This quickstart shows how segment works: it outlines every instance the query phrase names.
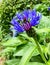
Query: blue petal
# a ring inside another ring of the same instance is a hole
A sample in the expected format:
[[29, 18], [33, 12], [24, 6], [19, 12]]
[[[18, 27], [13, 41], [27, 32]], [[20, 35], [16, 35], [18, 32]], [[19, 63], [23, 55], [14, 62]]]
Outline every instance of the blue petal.
[[12, 25], [16, 26], [18, 24], [15, 18], [13, 18], [11, 22]]
[[32, 19], [30, 21], [31, 26], [35, 26], [35, 25], [39, 24], [39, 20], [41, 19], [42, 15], [40, 13], [36, 13], [36, 15], [32, 16]]
[[36, 21], [36, 19], [32, 19], [30, 22], [31, 26], [35, 26], [40, 23], [38, 22], [40, 21]]
[[31, 19], [37, 15], [35, 8], [34, 10], [29, 10], [29, 19]]
[[22, 13], [18, 13], [17, 15], [16, 13], [17, 18], [22, 21], [23, 19], [23, 17]]
[[20, 26], [18, 25], [13, 27], [15, 28], [13, 29], [17, 30], [18, 33], [24, 32], [24, 29]]
[[12, 25], [14, 25], [14, 29], [18, 31], [16, 32], [23, 32], [24, 30], [20, 24], [19, 25], [19, 21], [18, 23], [14, 18], [11, 22]]
[[24, 10], [23, 12], [23, 16], [27, 18], [25, 19], [28, 20], [29, 13], [28, 10]]
[[29, 12], [29, 19], [32, 19], [32, 14], [30, 9]]
[[33, 9], [32, 11], [32, 15], [35, 16], [37, 15], [36, 9]]
[[37, 21], [41, 19], [42, 17], [41, 13], [38, 13], [36, 17], [36, 19]]

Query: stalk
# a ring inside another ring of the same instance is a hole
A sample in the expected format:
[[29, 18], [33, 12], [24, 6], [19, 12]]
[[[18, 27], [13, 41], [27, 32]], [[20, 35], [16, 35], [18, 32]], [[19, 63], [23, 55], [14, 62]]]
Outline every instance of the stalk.
[[32, 28], [28, 31], [26, 31], [29, 37], [32, 37], [34, 40], [34, 41], [32, 40], [31, 39], [29, 40], [33, 42], [35, 41], [36, 45], [37, 45], [38, 50], [44, 62], [47, 63], [47, 61], [42, 51], [40, 44], [38, 40], [38, 35], [35, 30], [34, 27], [32, 30]]
[[41, 49], [41, 47], [39, 43], [36, 39], [34, 39], [37, 46], [39, 52], [44, 62], [47, 63], [47, 61]]

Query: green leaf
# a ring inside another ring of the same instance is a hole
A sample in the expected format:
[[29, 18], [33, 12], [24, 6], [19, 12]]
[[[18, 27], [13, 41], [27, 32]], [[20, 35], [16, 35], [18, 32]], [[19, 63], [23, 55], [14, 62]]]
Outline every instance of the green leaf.
[[13, 60], [8, 60], [4, 63], [7, 65], [18, 65], [20, 61], [20, 59], [11, 59]]
[[23, 40], [23, 42], [17, 37], [13, 37], [15, 38], [11, 38], [7, 41], [1, 44], [4, 46], [8, 46], [12, 47], [15, 46], [15, 47], [19, 45], [24, 44], [27, 42]]
[[39, 35], [40, 41], [41, 41], [45, 40], [45, 42], [47, 38], [49, 42], [50, 36], [50, 28], [43, 28], [41, 29], [36, 29], [37, 34]]
[[50, 54], [50, 44], [49, 42], [47, 47], [48, 51], [49, 56]]
[[11, 55], [12, 52], [15, 52], [16, 48], [10, 47], [8, 47], [0, 51], [0, 55], [4, 56], [6, 55], [8, 55], [6, 56]]
[[[6, 61], [6, 65], [18, 65], [20, 61], [20, 59], [11, 59], [13, 60], [8, 60]], [[27, 62], [29, 63], [25, 65], [46, 65], [44, 63], [34, 62]], [[21, 63], [21, 65], [22, 65], [22, 64]]]
[[36, 48], [37, 47], [31, 46], [25, 53], [22, 58], [19, 64], [19, 65], [23, 64], [21, 65], [26, 65], [32, 56], [34, 51]]
[[[14, 56], [23, 56], [28, 49], [33, 45], [34, 45], [34, 44], [30, 42], [27, 44], [21, 49], [14, 54]], [[33, 56], [39, 55], [39, 53], [37, 49], [35, 49], [33, 53]], [[36, 47], [36, 46], [35, 45], [35, 47]]]
[[46, 65], [50, 65], [50, 58], [47, 63], [46, 64]]
[[46, 65], [44, 63], [34, 62], [30, 62], [26, 65]]

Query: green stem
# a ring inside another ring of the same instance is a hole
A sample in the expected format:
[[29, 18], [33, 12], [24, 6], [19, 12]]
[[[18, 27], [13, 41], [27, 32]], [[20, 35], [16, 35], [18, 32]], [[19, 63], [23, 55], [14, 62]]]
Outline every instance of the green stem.
[[[29, 31], [26, 31], [29, 37], [32, 37], [33, 38], [33, 40], [29, 39], [31, 41], [34, 43], [35, 40], [36, 45], [37, 45], [38, 50], [44, 62], [47, 63], [47, 61], [43, 53], [40, 45], [38, 41], [38, 34], [36, 32], [35, 28], [31, 28]], [[34, 41], [33, 40], [34, 40]]]
[[41, 47], [39, 43], [36, 39], [34, 39], [36, 43], [38, 50], [44, 62], [47, 63], [47, 61], [41, 49]]

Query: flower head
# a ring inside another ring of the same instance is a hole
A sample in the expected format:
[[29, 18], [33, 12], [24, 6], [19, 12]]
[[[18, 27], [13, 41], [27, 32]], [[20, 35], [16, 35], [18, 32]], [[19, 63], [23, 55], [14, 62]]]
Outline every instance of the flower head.
[[31, 30], [29, 29], [33, 26], [37, 26], [35, 25], [39, 24], [39, 19], [40, 21], [41, 15], [40, 14], [35, 11], [37, 10], [24, 10], [23, 12], [19, 13], [17, 13], [15, 17], [12, 19], [11, 24], [13, 25], [15, 30], [19, 33], [22, 33], [20, 32]]

